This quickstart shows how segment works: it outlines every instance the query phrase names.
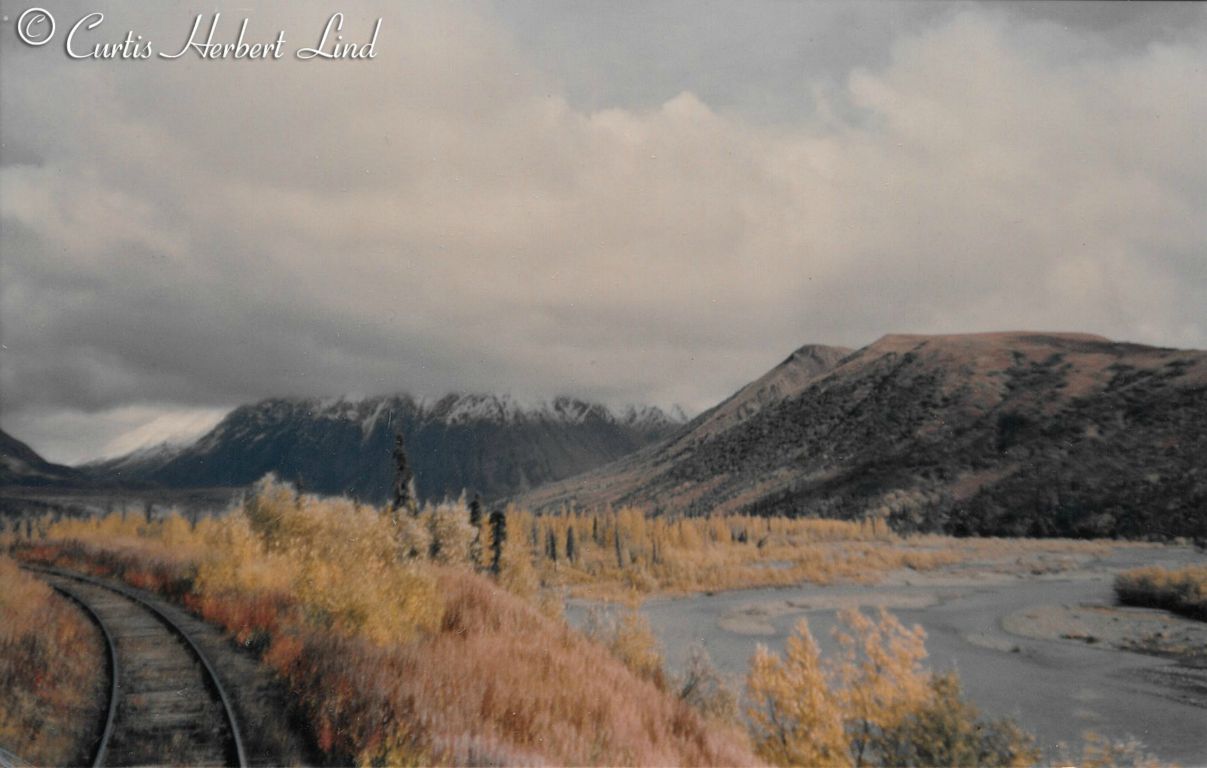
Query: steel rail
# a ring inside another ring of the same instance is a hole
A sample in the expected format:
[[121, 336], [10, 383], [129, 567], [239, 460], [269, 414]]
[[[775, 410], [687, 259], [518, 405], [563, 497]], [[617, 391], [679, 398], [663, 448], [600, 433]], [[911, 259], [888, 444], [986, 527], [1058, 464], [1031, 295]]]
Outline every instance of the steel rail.
[[232, 700], [222, 684], [211, 662], [187, 631], [158, 607], [133, 590], [124, 586], [109, 584], [92, 577], [55, 568], [27, 565], [22, 565], [29, 570], [75, 580], [113, 592], [137, 603], [149, 611], [173, 633], [183, 640], [186, 646], [201, 665], [204, 671], [204, 678], [220, 700], [229, 727], [234, 749], [235, 764], [240, 768], [247, 768], [248, 763], [241, 733]]
[[95, 768], [103, 766], [114, 727], [118, 705], [120, 674], [116, 653], [116, 646], [109, 628], [99, 615], [87, 602], [71, 591], [58, 585], [51, 585], [54, 590], [78, 606], [100, 631], [106, 651], [110, 680], [108, 704], [101, 735], [94, 750], [90, 764]]

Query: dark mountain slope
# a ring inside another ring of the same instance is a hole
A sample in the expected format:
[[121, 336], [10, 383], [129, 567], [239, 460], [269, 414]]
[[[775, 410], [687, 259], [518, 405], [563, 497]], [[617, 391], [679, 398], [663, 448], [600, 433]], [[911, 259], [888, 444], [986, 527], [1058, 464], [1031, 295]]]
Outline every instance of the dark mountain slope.
[[54, 464], [45, 460], [27, 445], [0, 430], [0, 485], [45, 486], [68, 486], [80, 484], [83, 480], [81, 473], [69, 467]]
[[953, 336], [888, 336], [843, 359], [837, 366], [803, 383], [799, 393], [765, 405], [746, 420], [718, 430], [706, 430], [708, 413], [672, 441], [587, 475], [545, 488], [527, 497], [536, 506], [561, 503], [639, 503], [656, 510], [697, 514], [716, 509], [757, 513], [856, 517], [871, 513], [890, 514], [898, 527], [980, 534], [1087, 535], [1207, 535], [1207, 353], [1148, 347], [1079, 334], [1002, 333]]
[[95, 475], [119, 475], [126, 481], [146, 481], [170, 487], [243, 486], [271, 471], [314, 492], [349, 495], [374, 503], [386, 499], [391, 487], [394, 432], [402, 430], [416, 477], [417, 491], [422, 499], [440, 498], [467, 489], [491, 498], [515, 493], [604, 464], [670, 434], [683, 423], [652, 407], [615, 413], [605, 407], [565, 398], [533, 408], [523, 408], [508, 398], [488, 395], [451, 395], [429, 405], [404, 395], [356, 400], [273, 399], [238, 408], [193, 445], [171, 452], [151, 452], [93, 465], [88, 470]]

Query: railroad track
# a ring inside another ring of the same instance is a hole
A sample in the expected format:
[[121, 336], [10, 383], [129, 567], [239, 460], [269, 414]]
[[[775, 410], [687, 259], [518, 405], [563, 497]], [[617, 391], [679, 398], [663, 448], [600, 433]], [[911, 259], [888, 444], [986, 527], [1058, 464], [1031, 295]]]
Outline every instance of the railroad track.
[[79, 605], [98, 627], [105, 643], [110, 686], [104, 722], [93, 755], [93, 766], [123, 766], [158, 764], [191, 765], [249, 765], [234, 703], [202, 645], [169, 612], [132, 589], [61, 570], [28, 566], [59, 592]]

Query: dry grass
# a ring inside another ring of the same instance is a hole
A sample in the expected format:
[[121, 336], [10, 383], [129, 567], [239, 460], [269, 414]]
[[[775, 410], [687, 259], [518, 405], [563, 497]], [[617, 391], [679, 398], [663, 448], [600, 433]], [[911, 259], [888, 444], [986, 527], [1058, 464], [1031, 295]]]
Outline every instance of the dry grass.
[[104, 696], [103, 659], [100, 636], [79, 610], [41, 581], [21, 571], [10, 557], [0, 555], [0, 734], [0, 744], [27, 761], [41, 765], [78, 764], [86, 760], [94, 737]]
[[830, 520], [716, 516], [705, 518], [648, 518], [638, 509], [627, 508], [614, 512], [535, 516], [513, 509], [508, 523], [530, 546], [534, 565], [544, 585], [568, 587], [575, 596], [598, 599], [623, 599], [632, 594], [678, 593], [849, 580], [868, 580], [885, 571], [905, 567], [929, 568], [954, 561], [946, 552], [903, 552], [886, 526]]
[[1063, 540], [967, 539], [930, 535], [898, 536], [881, 520], [846, 521], [805, 518], [794, 519], [723, 515], [698, 518], [647, 517], [639, 509], [627, 508], [613, 512], [534, 515], [518, 509], [508, 510], [509, 530], [524, 548], [542, 585], [567, 589], [573, 596], [599, 600], [625, 601], [653, 594], [678, 594], [801, 584], [876, 583], [894, 571], [909, 570], [923, 572], [956, 566], [975, 566], [1003, 572], [1036, 574], [1077, 568], [1084, 558], [1109, 551], [1113, 543]]
[[[299, 496], [286, 486], [268, 482], [248, 502], [224, 517], [201, 520], [195, 529], [176, 515], [151, 523], [133, 517], [64, 522], [48, 527], [44, 543], [21, 550], [23, 557], [117, 577], [182, 602], [207, 619], [222, 624], [285, 679], [316, 744], [333, 760], [363, 763], [737, 765], [757, 762], [740, 730], [705, 717], [653, 682], [637, 676], [601, 644], [587, 639], [522, 596], [507, 591], [456, 559], [468, 557], [464, 506], [448, 505], [394, 523], [387, 512], [342, 501]], [[536, 583], [523, 546], [506, 546], [501, 582], [519, 593], [531, 594]]]
[[1122, 604], [1159, 608], [1179, 613], [1198, 620], [1207, 621], [1207, 566], [1188, 566], [1173, 570], [1154, 566], [1130, 570], [1118, 575], [1113, 586], [1117, 597]]

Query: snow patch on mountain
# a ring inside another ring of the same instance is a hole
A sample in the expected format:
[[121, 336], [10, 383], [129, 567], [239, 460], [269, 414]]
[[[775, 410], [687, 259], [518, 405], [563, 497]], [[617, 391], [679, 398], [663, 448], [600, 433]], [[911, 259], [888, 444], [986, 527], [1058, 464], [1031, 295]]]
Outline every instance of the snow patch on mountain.
[[[232, 435], [236, 436], [295, 418], [307, 418], [358, 422], [363, 434], [368, 437], [383, 418], [394, 418], [396, 414], [411, 411], [417, 418], [448, 424], [490, 423], [503, 425], [530, 422], [581, 424], [593, 419], [605, 422], [640, 427], [662, 427], [686, 422], [687, 417], [677, 405], [668, 412], [654, 406], [631, 405], [616, 409], [566, 396], [560, 396], [550, 400], [522, 400], [508, 394], [454, 393], [432, 400], [426, 399], [416, 400], [404, 395], [369, 397], [312, 399], [272, 399], [240, 408], [213, 432], [199, 446]], [[237, 430], [228, 434], [227, 428]]]
[[144, 451], [156, 452], [162, 448], [166, 450], [183, 447], [191, 444], [217, 426], [228, 413], [228, 409], [203, 408], [164, 413], [118, 436], [107, 444], [93, 464], [110, 459], [125, 458]]

